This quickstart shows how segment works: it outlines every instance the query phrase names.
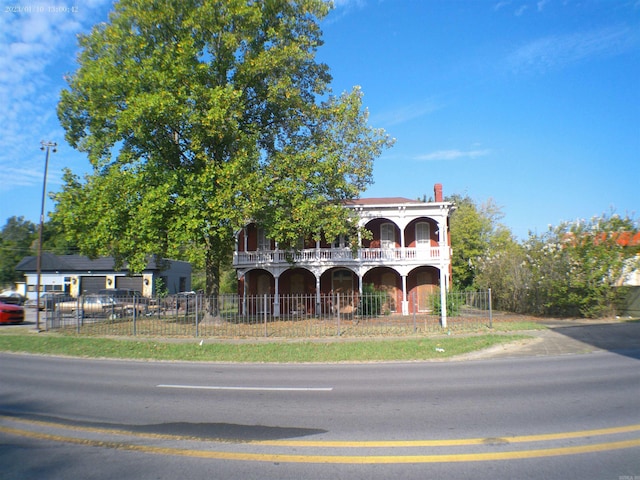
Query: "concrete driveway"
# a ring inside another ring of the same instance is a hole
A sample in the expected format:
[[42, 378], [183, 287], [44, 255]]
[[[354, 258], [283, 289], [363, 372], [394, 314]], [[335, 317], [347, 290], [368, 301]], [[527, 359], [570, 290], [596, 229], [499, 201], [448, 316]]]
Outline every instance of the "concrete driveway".
[[536, 356], [550, 356], [580, 354], [584, 354], [602, 351], [610, 351], [640, 359], [640, 321], [621, 322], [616, 320], [557, 320], [544, 323], [549, 329], [541, 330], [533, 330], [522, 332], [534, 338], [508, 344], [496, 346], [486, 350], [465, 355], [464, 359], [525, 357]]

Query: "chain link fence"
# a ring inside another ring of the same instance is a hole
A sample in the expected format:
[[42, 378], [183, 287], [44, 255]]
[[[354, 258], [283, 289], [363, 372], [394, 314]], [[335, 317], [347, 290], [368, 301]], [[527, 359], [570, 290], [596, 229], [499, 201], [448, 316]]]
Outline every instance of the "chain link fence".
[[201, 294], [181, 294], [161, 298], [103, 299], [89, 295], [53, 307], [45, 312], [46, 329], [83, 335], [109, 336], [196, 337], [234, 338], [296, 338], [386, 336], [418, 335], [493, 326], [490, 291], [480, 292], [447, 292], [447, 310], [446, 329], [442, 325], [440, 294], [434, 293], [419, 302], [411, 295], [405, 307], [409, 314], [390, 313], [396, 301], [395, 297], [384, 292], [322, 295], [267, 295], [253, 296], [221, 295], [211, 298]]

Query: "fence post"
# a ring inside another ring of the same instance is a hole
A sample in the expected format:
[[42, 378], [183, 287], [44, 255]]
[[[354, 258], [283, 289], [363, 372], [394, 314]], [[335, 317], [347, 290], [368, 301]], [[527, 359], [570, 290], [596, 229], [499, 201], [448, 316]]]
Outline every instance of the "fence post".
[[[76, 330], [79, 335], [81, 329], [80, 328], [81, 325], [80, 320], [80, 316], [78, 312], [79, 311], [77, 307], [76, 310]], [[80, 298], [79, 296], [77, 300], [76, 298], [77, 305], [75, 306], [79, 307], [79, 298]]]
[[488, 291], [488, 295], [489, 315], [489, 327], [492, 328], [492, 297], [491, 288], [489, 288]]
[[198, 304], [199, 304], [198, 300], [200, 296], [201, 295], [197, 294], [195, 296], [195, 306], [194, 304], [195, 312], [195, 337], [197, 338], [199, 335], [199, 326], [198, 315], [199, 311]]
[[83, 312], [84, 304], [84, 296], [80, 295], [77, 299], [76, 318], [77, 316], [78, 322], [82, 327], [84, 324], [84, 310]]
[[264, 294], [263, 299], [263, 307], [264, 327], [264, 336], [268, 338], [267, 325], [267, 294]]
[[413, 331], [415, 335], [417, 332], [417, 321], [416, 312], [417, 308], [416, 301], [416, 292], [414, 291], [411, 296], [412, 300], [413, 322]]
[[447, 328], [447, 288], [446, 284], [441, 282], [440, 293], [440, 303], [441, 325], [442, 329]]
[[337, 318], [337, 336], [341, 336], [340, 314], [340, 294], [336, 292], [336, 298]]
[[137, 334], [137, 298], [134, 294], [133, 299], [133, 335], [136, 336]]

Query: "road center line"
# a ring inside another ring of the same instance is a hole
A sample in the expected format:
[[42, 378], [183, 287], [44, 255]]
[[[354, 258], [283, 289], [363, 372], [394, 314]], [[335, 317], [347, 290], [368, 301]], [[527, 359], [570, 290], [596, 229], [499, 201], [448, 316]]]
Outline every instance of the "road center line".
[[156, 386], [159, 388], [183, 389], [202, 390], [222, 390], [245, 391], [271, 391], [294, 392], [328, 392], [333, 390], [333, 387], [269, 387], [247, 386], [219, 386], [179, 385], [161, 384]]

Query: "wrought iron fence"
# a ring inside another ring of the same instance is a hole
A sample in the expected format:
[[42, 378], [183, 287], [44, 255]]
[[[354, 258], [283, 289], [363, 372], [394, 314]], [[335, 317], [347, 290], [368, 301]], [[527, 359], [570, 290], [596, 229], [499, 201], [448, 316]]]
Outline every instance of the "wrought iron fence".
[[305, 338], [347, 336], [396, 336], [452, 331], [493, 325], [490, 292], [452, 292], [447, 294], [447, 326], [443, 329], [439, 293], [434, 293], [418, 302], [416, 296], [411, 296], [404, 307], [405, 314], [389, 313], [396, 308], [396, 296], [383, 292], [356, 294], [311, 295], [269, 295], [251, 296], [223, 295], [208, 297], [200, 294], [176, 295], [162, 298], [121, 300], [105, 303], [103, 307], [89, 306], [88, 297], [79, 297], [74, 304], [57, 305], [44, 313], [47, 329], [89, 335], [241, 338], [271, 337], [276, 338]]

